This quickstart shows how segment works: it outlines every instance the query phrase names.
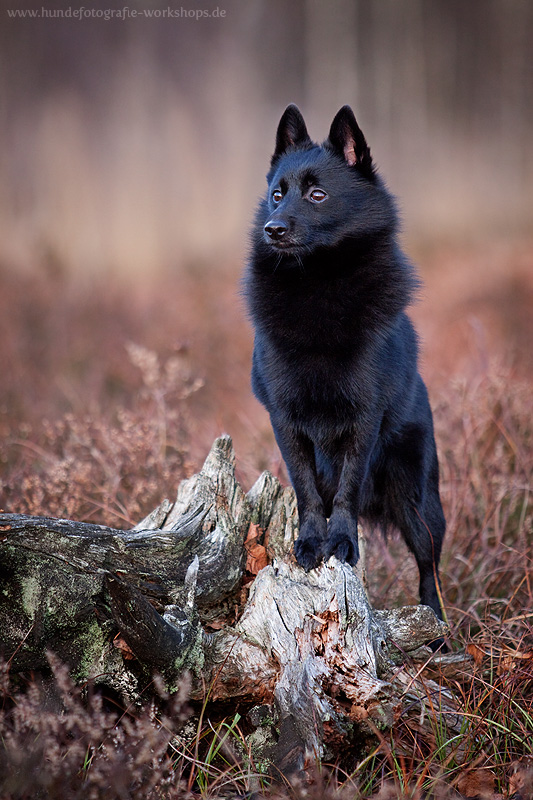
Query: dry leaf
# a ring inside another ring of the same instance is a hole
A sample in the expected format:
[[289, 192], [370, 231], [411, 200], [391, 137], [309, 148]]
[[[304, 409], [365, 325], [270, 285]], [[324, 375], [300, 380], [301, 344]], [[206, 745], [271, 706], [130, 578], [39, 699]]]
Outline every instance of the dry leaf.
[[256, 544], [247, 549], [247, 553], [246, 570], [253, 575], [255, 575], [269, 563], [266, 548], [261, 545]]
[[524, 652], [520, 651], [508, 651], [506, 655], [500, 660], [497, 671], [498, 675], [501, 675], [514, 669], [518, 666], [518, 662], [533, 659], [533, 651], [528, 651]]
[[466, 646], [466, 651], [473, 659], [476, 665], [481, 665], [484, 655], [484, 651], [476, 645], [471, 643]]
[[251, 523], [245, 541], [245, 548], [247, 552], [246, 570], [253, 575], [257, 575], [257, 573], [269, 563], [266, 546], [258, 544], [258, 538], [263, 535], [262, 529], [255, 523]]
[[250, 523], [248, 531], [246, 537], [245, 541], [245, 545], [250, 543], [251, 544], [259, 539], [263, 532], [259, 525], [256, 523]]
[[349, 715], [352, 720], [359, 722], [366, 720], [368, 717], [368, 710], [364, 706], [356, 705], [358, 704], [353, 704], [350, 710]]
[[122, 657], [126, 660], [133, 660], [136, 658], [133, 652], [127, 643], [123, 638], [120, 633], [114, 637], [113, 642], [113, 646], [121, 651]]
[[513, 771], [509, 780], [509, 796], [512, 798], [523, 798], [523, 800], [529, 800], [533, 795], [533, 758], [520, 762], [513, 764]]
[[467, 770], [457, 783], [457, 790], [467, 798], [494, 798], [494, 776], [490, 770], [486, 769]]

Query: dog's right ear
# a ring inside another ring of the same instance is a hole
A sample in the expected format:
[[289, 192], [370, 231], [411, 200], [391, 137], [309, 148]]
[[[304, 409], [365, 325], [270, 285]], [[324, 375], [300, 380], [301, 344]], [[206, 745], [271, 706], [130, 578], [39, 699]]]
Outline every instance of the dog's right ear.
[[311, 140], [308, 134], [305, 122], [297, 106], [291, 103], [286, 109], [282, 116], [277, 129], [275, 150], [272, 159], [273, 162], [286, 151], [289, 147], [310, 144]]

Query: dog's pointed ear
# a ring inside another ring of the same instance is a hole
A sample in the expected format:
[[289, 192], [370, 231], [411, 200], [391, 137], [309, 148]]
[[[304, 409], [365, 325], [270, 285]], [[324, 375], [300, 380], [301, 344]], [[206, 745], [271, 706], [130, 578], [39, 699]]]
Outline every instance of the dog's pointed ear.
[[332, 123], [329, 134], [328, 142], [332, 149], [344, 158], [348, 165], [359, 169], [367, 178], [372, 179], [376, 176], [370, 151], [363, 133], [358, 125], [352, 110], [349, 105], [345, 105], [337, 113]]
[[291, 146], [305, 145], [311, 142], [304, 120], [301, 113], [296, 105], [290, 104], [286, 109], [282, 116], [277, 129], [275, 150], [273, 156], [273, 161], [280, 156]]

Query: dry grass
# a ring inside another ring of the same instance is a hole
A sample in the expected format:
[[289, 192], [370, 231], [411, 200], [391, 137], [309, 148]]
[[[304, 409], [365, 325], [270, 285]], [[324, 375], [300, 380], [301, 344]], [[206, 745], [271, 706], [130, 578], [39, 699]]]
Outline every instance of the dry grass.
[[[533, 592], [531, 476], [533, 472], [532, 371], [528, 342], [533, 308], [530, 274], [532, 249], [523, 245], [470, 254], [439, 254], [426, 259], [426, 302], [414, 311], [425, 342], [425, 371], [433, 401], [442, 472], [442, 495], [449, 527], [441, 566], [453, 649], [466, 649], [472, 660], [466, 669], [431, 676], [459, 698], [464, 723], [458, 732], [435, 708], [428, 728], [406, 713], [363, 763], [348, 755], [341, 766], [324, 768], [309, 786], [292, 788], [288, 794], [296, 798], [480, 797], [526, 799], [533, 796]], [[157, 285], [108, 283], [84, 285], [48, 267], [46, 274], [20, 277], [4, 273], [0, 312], [3, 359], [0, 393], [0, 505], [9, 511], [89, 519], [125, 527], [139, 520], [165, 496], [172, 496], [181, 478], [199, 466], [214, 435], [226, 428], [235, 439], [241, 482], [248, 487], [265, 466], [284, 476], [265, 414], [251, 397], [247, 382], [252, 338], [239, 305], [237, 277], [229, 271], [160, 279]], [[242, 796], [260, 785], [258, 764], [241, 759], [243, 732], [234, 713], [212, 730], [206, 721], [197, 725], [188, 744], [173, 738], [184, 707], [173, 720], [151, 707], [122, 717], [74, 689], [57, 666], [58, 695], [68, 714], [50, 706], [49, 695], [34, 684], [9, 689], [4, 680], [4, 711], [0, 724], [0, 798], [153, 798]], [[399, 541], [368, 543], [374, 603], [416, 602], [416, 577]], [[501, 297], [513, 297], [514, 317], [502, 310]], [[480, 265], [486, 266], [482, 292], [478, 276]]]

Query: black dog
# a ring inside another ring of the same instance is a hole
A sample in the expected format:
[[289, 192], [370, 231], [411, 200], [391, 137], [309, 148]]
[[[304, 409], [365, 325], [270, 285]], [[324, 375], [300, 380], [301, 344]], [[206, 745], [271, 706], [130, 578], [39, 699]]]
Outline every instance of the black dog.
[[274, 432], [297, 495], [300, 531], [295, 547], [296, 560], [308, 571], [332, 555], [355, 566], [358, 559], [357, 521], [360, 516], [372, 525], [399, 528], [419, 567], [421, 601], [442, 617], [437, 587], [438, 565], [445, 528], [439, 493], [439, 475], [431, 411], [425, 386], [417, 370], [417, 337], [405, 311], [419, 282], [397, 242], [397, 217], [394, 202], [374, 168], [370, 150], [349, 106], [343, 107], [334, 118], [328, 138], [321, 146], [311, 141], [299, 109], [290, 104], [279, 123], [266, 196], [260, 203], [253, 231], [253, 249], [245, 281], [245, 292], [256, 332], [252, 374], [253, 391], [269, 412]]

